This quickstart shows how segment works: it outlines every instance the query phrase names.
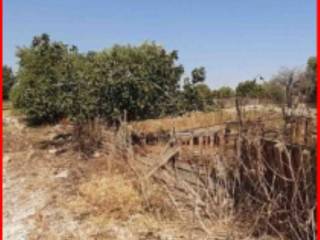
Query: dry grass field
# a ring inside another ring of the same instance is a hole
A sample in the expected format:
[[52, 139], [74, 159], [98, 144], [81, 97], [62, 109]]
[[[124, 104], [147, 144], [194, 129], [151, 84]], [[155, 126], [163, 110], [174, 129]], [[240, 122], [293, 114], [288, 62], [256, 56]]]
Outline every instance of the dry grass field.
[[[188, 129], [209, 127], [215, 125], [224, 124], [228, 121], [237, 121], [237, 114], [235, 108], [226, 108], [228, 109], [223, 109], [212, 112], [205, 113], [203, 112], [196, 112], [188, 113], [182, 116], [176, 117], [170, 117], [158, 119], [154, 119], [136, 122], [131, 124], [134, 131], [147, 133], [152, 132], [171, 131], [173, 127], [177, 131], [182, 131]], [[279, 107], [269, 104], [271, 105], [256, 105], [246, 106], [244, 110], [244, 116], [246, 120], [250, 121], [259, 119], [267, 117], [272, 120], [279, 118], [281, 111]]]
[[[26, 126], [22, 119], [22, 115], [12, 113], [8, 104], [4, 111], [4, 205], [5, 239], [107, 239], [146, 239], [158, 239], [162, 240], [181, 239], [278, 239], [279, 236], [254, 236], [250, 219], [240, 220], [230, 206], [225, 192], [221, 189], [217, 196], [224, 196], [211, 207], [209, 218], [201, 215], [201, 209], [193, 208], [202, 200], [194, 195], [175, 195], [172, 190], [182, 183], [176, 182], [172, 185], [164, 185], [159, 179], [164, 176], [170, 180], [171, 169], [160, 167], [149, 180], [144, 179], [146, 175], [150, 174], [150, 170], [160, 162], [166, 144], [154, 145], [134, 146], [131, 152], [123, 147], [124, 143], [121, 137], [121, 129], [116, 133], [104, 128], [101, 134], [103, 138], [103, 146], [87, 159], [83, 159], [68, 136], [72, 129], [68, 124], [48, 125], [34, 128]], [[207, 127], [236, 119], [236, 111], [228, 109], [224, 111], [208, 113], [194, 113], [181, 117], [137, 122], [130, 125], [129, 129], [146, 132], [170, 131], [174, 126], [177, 131]], [[246, 120], [256, 120], [266, 115], [270, 117], [279, 117], [279, 110], [271, 107], [261, 109], [249, 107], [246, 111]], [[212, 161], [219, 151], [207, 148], [196, 150], [186, 163], [191, 160], [195, 163], [197, 158], [208, 159], [203, 161]], [[187, 186], [192, 194], [194, 186], [181, 185], [183, 189]], [[185, 148], [183, 157], [188, 156], [188, 148]], [[187, 199], [177, 203], [181, 197]], [[137, 164], [144, 162], [148, 165]]]

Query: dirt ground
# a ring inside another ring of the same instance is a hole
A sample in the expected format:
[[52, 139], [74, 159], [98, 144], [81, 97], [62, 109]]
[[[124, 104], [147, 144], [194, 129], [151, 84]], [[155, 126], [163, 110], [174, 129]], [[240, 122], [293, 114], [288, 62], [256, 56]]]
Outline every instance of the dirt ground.
[[159, 189], [151, 186], [149, 190], [150, 201], [153, 207], [147, 209], [142, 196], [137, 187], [137, 182], [134, 175], [117, 162], [122, 160], [112, 153], [112, 145], [106, 145], [90, 159], [80, 159], [79, 154], [67, 141], [54, 145], [50, 142], [58, 136], [67, 132], [69, 127], [62, 125], [34, 127], [27, 127], [18, 117], [5, 110], [4, 115], [4, 176], [3, 180], [4, 198], [4, 239], [8, 240], [39, 239], [49, 240], [54, 239], [86, 239], [117, 239], [121, 240], [130, 239], [156, 239], [160, 240], [187, 239], [241, 239], [236, 237], [236, 229], [229, 218], [222, 219], [210, 226], [211, 232], [210, 238], [192, 224], [191, 220], [181, 221], [176, 215], [174, 208], [167, 200]]
[[111, 169], [107, 162], [109, 155], [101, 152], [91, 159], [86, 160], [80, 159], [76, 151], [72, 149], [57, 155], [56, 149], [49, 147], [42, 149], [42, 143], [51, 139], [64, 129], [60, 126], [47, 126], [35, 128], [27, 127], [15, 117], [6, 112], [4, 118], [4, 226], [4, 240], [37, 239], [173, 239], [177, 227], [156, 218], [150, 213], [146, 213], [140, 196], [130, 179], [130, 174], [125, 173], [116, 166]]

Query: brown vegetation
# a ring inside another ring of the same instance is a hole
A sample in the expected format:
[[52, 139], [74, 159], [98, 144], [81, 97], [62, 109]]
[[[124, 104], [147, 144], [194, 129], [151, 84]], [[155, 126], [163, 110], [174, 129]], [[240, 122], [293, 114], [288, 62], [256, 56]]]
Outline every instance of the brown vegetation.
[[[92, 138], [98, 137], [99, 146], [94, 146], [91, 153], [83, 155], [78, 142], [73, 137], [73, 127], [66, 122], [55, 126], [45, 126], [34, 128], [26, 127], [19, 117], [5, 112], [5, 161], [6, 195], [5, 206], [9, 206], [12, 198], [17, 207], [13, 216], [9, 207], [5, 219], [7, 225], [6, 236], [27, 236], [31, 239], [80, 239], [80, 235], [86, 239], [206, 239], [211, 236], [220, 239], [263, 239], [267, 233], [277, 239], [294, 238], [298, 235], [306, 239], [312, 239], [314, 228], [314, 146], [310, 139], [305, 145], [305, 137], [295, 136], [287, 137], [283, 131], [283, 119], [280, 111], [276, 108], [267, 109], [244, 107], [244, 122], [240, 132], [235, 110], [227, 110], [220, 113], [195, 113], [185, 117], [157, 120], [150, 120], [129, 124], [124, 121], [117, 130], [111, 130], [100, 124], [88, 126]], [[169, 141], [146, 141], [132, 146], [132, 131], [155, 132], [162, 127], [169, 135]], [[305, 122], [297, 121], [288, 126], [292, 130]], [[25, 178], [25, 184], [17, 184], [21, 178]], [[313, 119], [309, 129], [313, 130]], [[7, 224], [10, 220], [14, 225]]]

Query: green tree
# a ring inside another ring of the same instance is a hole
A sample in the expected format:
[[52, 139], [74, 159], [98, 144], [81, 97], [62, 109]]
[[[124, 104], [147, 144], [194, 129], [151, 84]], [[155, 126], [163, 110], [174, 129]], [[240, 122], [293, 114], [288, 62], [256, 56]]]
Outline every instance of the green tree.
[[191, 72], [192, 78], [192, 83], [194, 84], [204, 82], [206, 78], [206, 72], [204, 67], [198, 67], [200, 68], [196, 68]]
[[[180, 98], [178, 106], [179, 106], [179, 113], [183, 113], [191, 111], [207, 111], [212, 109], [214, 104], [213, 103], [213, 98], [212, 93], [210, 89], [205, 83], [201, 83], [205, 81], [205, 72], [204, 67], [202, 70], [196, 69], [191, 72], [192, 78], [192, 82], [187, 76], [184, 80], [183, 90], [180, 94]], [[202, 72], [201, 75], [197, 73]]]
[[307, 82], [306, 84], [307, 88], [307, 101], [315, 103], [316, 101], [316, 97], [317, 85], [316, 81], [317, 75], [317, 62], [316, 57], [310, 57], [307, 62], [306, 72]]
[[198, 109], [204, 111], [212, 110], [212, 108], [214, 104], [213, 98], [211, 90], [206, 84], [202, 83], [197, 85], [196, 84], [195, 88], [198, 101]]
[[145, 43], [137, 47], [117, 45], [110, 49], [99, 54], [101, 70], [99, 79], [104, 82], [102, 97], [106, 99], [104, 107], [105, 117], [118, 115], [126, 110], [128, 114], [128, 119], [132, 120], [159, 117], [175, 111], [180, 79], [183, 73], [183, 69], [182, 65], [177, 64], [178, 56], [176, 51], [168, 52], [162, 47], [153, 43]]
[[189, 83], [185, 83], [187, 84], [184, 84], [182, 93], [181, 102], [181, 108], [180, 112], [184, 113], [187, 112], [201, 110], [199, 104], [199, 97], [197, 94], [197, 92], [193, 84]]
[[316, 74], [317, 66], [317, 62], [316, 57], [310, 57], [307, 62], [307, 66], [306, 70], [308, 74], [308, 77], [314, 81], [316, 80]]
[[275, 103], [283, 103], [285, 99], [285, 95], [286, 95], [284, 86], [278, 82], [276, 81], [270, 80], [272, 81], [265, 82], [262, 86], [263, 90], [263, 94], [266, 99], [270, 99]]
[[21, 108], [26, 114], [28, 120], [32, 123], [51, 122], [56, 120], [63, 115], [63, 111], [59, 97], [61, 93], [59, 83], [65, 76], [66, 72], [63, 71], [64, 62], [68, 53], [68, 48], [65, 44], [58, 42], [51, 42], [49, 37], [46, 33], [39, 36], [35, 36], [30, 47], [19, 48], [17, 52], [17, 56], [19, 60], [19, 68], [17, 74], [18, 85], [12, 90], [14, 91], [12, 95], [14, 106]]
[[263, 89], [261, 85], [257, 83], [255, 79], [253, 80], [249, 80], [242, 82], [239, 83], [236, 89], [236, 95], [242, 97], [250, 97], [254, 98], [263, 96]]
[[8, 100], [10, 91], [15, 82], [15, 77], [11, 68], [10, 67], [5, 65], [4, 67], [3, 65], [3, 98], [4, 100]]
[[22, 108], [31, 122], [52, 122], [63, 116], [67, 116], [73, 119], [90, 119], [98, 117], [113, 119], [127, 111], [129, 120], [158, 117], [175, 111], [179, 93], [179, 83], [183, 70], [182, 65], [177, 64], [178, 56], [177, 51], [168, 52], [162, 47], [154, 43], [145, 43], [136, 47], [128, 45], [124, 46], [116, 45], [112, 48], [99, 52], [89, 52], [85, 54], [79, 54], [76, 47], [66, 45], [60, 42], [52, 42], [47, 34], [43, 34], [34, 38], [30, 47], [19, 48], [17, 55], [19, 59], [19, 69], [17, 74], [19, 81], [12, 94], [15, 106]]
[[214, 90], [212, 91], [212, 95], [216, 98], [230, 98], [234, 96], [235, 95], [234, 91], [231, 87], [223, 86], [219, 88], [220, 89]]

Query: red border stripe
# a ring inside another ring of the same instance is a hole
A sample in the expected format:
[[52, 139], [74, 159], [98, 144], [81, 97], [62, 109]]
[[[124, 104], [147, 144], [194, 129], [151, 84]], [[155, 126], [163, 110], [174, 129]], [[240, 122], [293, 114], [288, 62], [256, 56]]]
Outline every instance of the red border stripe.
[[[1, 159], [0, 163], [1, 167], [1, 186], [2, 186], [0, 191], [1, 199], [1, 239], [3, 239], [3, 181], [2, 183], [3, 179], [3, 113], [1, 110], [0, 122], [1, 126], [0, 130], [1, 136], [0, 140], [1, 144], [0, 143]], [[3, 70], [2, 65], [3, 67], [3, 2], [4, 1], [0, 0], [1, 18], [1, 56], [2, 54], [1, 63], [1, 85], [0, 89], [1, 105], [1, 109], [3, 109], [3, 99], [2, 95], [3, 91], [2, 89], [3, 87], [2, 80]]]
[[[0, 139], [1, 144], [0, 145], [1, 159], [0, 163], [1, 171], [1, 186], [2, 186], [0, 191], [1, 199], [1, 234], [1, 239], [3, 239], [3, 181], [2, 183], [3, 179], [3, 113], [1, 110], [0, 122], [1, 126], [0, 131], [1, 135]], [[3, 109], [3, 99], [2, 95], [3, 91], [3, 86], [2, 82], [3, 76], [2, 78], [3, 72], [3, 67], [2, 69], [3, 63], [3, 2], [4, 1], [0, 0], [1, 18], [1, 56], [2, 54], [1, 63], [1, 85], [0, 89], [1, 105], [1, 109]]]
[[320, 165], [320, 157], [318, 153], [318, 151], [320, 148], [319, 134], [320, 132], [320, 122], [318, 114], [320, 107], [320, 84], [318, 84], [318, 76], [320, 75], [319, 62], [320, 53], [319, 40], [319, 28], [320, 22], [319, 18], [320, 4], [320, 0], [316, 1], [317, 6], [316, 9], [317, 13], [316, 14], [317, 18], [316, 23], [316, 32], [317, 54], [316, 52], [317, 58], [317, 81], [316, 79], [317, 85], [317, 167], [316, 171], [317, 175], [317, 184], [316, 182], [317, 188], [317, 193], [316, 191], [317, 201], [316, 219], [317, 227], [317, 239], [320, 239], [320, 235], [318, 229], [319, 229], [319, 225], [320, 213], [319, 205], [320, 199], [319, 200], [320, 192], [320, 175], [318, 171], [318, 169]]

